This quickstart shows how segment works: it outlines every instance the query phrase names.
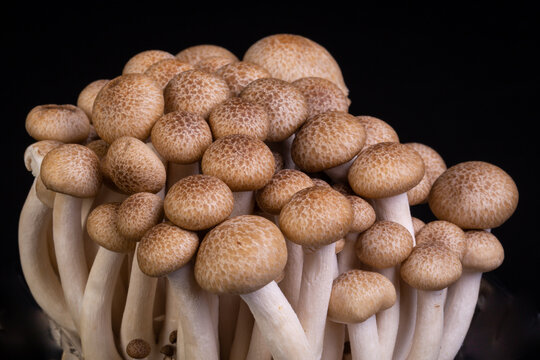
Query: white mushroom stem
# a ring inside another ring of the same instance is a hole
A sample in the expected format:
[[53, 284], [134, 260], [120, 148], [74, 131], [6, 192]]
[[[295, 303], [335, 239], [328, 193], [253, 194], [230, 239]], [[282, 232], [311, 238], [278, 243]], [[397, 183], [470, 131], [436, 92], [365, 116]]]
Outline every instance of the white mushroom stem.
[[359, 233], [355, 232], [351, 232], [346, 235], [345, 240], [345, 245], [343, 249], [337, 256], [338, 262], [338, 266], [339, 274], [341, 274], [352, 269], [357, 269], [359, 265], [359, 260], [356, 254], [355, 246], [357, 238]]
[[399, 271], [397, 266], [384, 269], [377, 269], [375, 270], [391, 281], [395, 288], [396, 292], [396, 303], [391, 307], [376, 314], [376, 319], [379, 339], [380, 349], [379, 353], [380, 359], [391, 359], [398, 331], [400, 312], [400, 290]]
[[[327, 319], [325, 326], [325, 330], [323, 346], [323, 350], [321, 360], [333, 360], [342, 359], [343, 355], [344, 349], [345, 336], [346, 328], [344, 324], [335, 322]], [[339, 271], [337, 261], [334, 264], [334, 279], [339, 276]]]
[[453, 284], [449, 286], [444, 311], [444, 322], [443, 335], [439, 357], [440, 360], [450, 360], [454, 359], [462, 345], [472, 320], [478, 298], [482, 274], [481, 272], [477, 272], [464, 270], [460, 278]]
[[165, 281], [165, 312], [164, 321], [159, 335], [157, 351], [159, 351], [165, 345], [169, 344], [169, 336], [172, 331], [177, 331], [177, 339], [176, 346], [179, 350], [176, 354], [176, 360], [185, 360], [183, 349], [184, 345], [182, 327], [180, 326], [179, 317], [180, 306], [174, 292], [168, 279], [164, 277]]
[[[412, 344], [416, 320], [417, 304], [417, 290], [403, 281], [399, 281], [399, 298], [401, 311], [400, 311], [398, 331], [396, 342], [392, 359], [397, 360], [402, 360], [406, 358]], [[396, 287], [396, 294], [398, 290]]]
[[255, 204], [254, 191], [242, 191], [238, 192], [233, 192], [234, 203], [232, 212], [229, 217], [230, 218], [237, 216], [244, 215], [252, 214], [254, 209]]
[[376, 316], [373, 315], [363, 322], [359, 323], [349, 324], [347, 325], [351, 347], [352, 360], [362, 360], [381, 359], [380, 351], [381, 347], [379, 343]]
[[354, 160], [356, 160], [357, 156], [354, 156], [352, 159], [344, 163], [334, 167], [324, 170], [324, 171], [330, 178], [334, 183], [341, 183], [348, 184], [348, 171]]
[[437, 359], [439, 353], [441, 341], [443, 333], [444, 306], [447, 290], [446, 289], [435, 291], [428, 291], [418, 290], [418, 307], [415, 330], [411, 349], [407, 358], [409, 360]]
[[[229, 359], [249, 359], [249, 351], [251, 351], [251, 342], [253, 338], [252, 334], [255, 334], [254, 318], [248, 306], [244, 301], [240, 301], [238, 312], [238, 317], [236, 322], [236, 326], [234, 334], [234, 339], [231, 348]], [[259, 359], [258, 357], [252, 358], [253, 359]]]
[[[256, 323], [253, 327], [253, 329], [249, 346], [249, 351], [246, 357], [242, 358], [248, 360], [272, 360], [272, 355], [266, 343], [264, 336], [261, 332]], [[233, 357], [230, 358], [233, 359]]]
[[80, 320], [81, 336], [83, 353], [86, 360], [97, 360], [108, 359], [113, 360], [122, 358], [117, 351], [115, 343], [115, 338], [112, 327], [111, 312], [113, 296], [115, 287], [123, 261], [125, 254], [113, 252], [101, 247], [94, 261], [94, 265], [91, 269], [84, 295]]
[[239, 295], [247, 303], [261, 332], [265, 337], [266, 341], [274, 359], [277, 360], [310, 360], [319, 359], [314, 354], [298, 318], [287, 300], [274, 280], [263, 287], [251, 293]]
[[413, 237], [413, 246], [415, 243], [414, 229], [412, 224], [412, 220], [410, 212], [410, 208], [408, 200], [407, 193], [403, 193], [398, 195], [390, 197], [375, 199], [371, 199], [370, 201], [376, 213], [377, 220], [386, 220], [395, 222], [400, 224], [409, 230]]
[[185, 177], [198, 174], [200, 173], [200, 169], [199, 162], [195, 162], [191, 164], [178, 164], [170, 162], [168, 163], [167, 188], [168, 189], [171, 187], [178, 181]]

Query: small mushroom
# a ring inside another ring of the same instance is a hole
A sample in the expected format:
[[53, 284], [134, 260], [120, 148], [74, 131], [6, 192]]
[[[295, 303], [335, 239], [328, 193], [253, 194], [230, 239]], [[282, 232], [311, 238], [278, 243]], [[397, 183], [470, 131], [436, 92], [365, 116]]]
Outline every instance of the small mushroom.
[[176, 54], [176, 58], [181, 61], [195, 65], [200, 61], [206, 58], [217, 56], [224, 57], [228, 58], [234, 61], [238, 61], [238, 58], [230, 51], [223, 47], [211, 44], [203, 44], [199, 45], [195, 45], [182, 50]]
[[131, 57], [125, 65], [122, 71], [122, 75], [131, 74], [137, 73], [140, 74], [144, 73], [150, 66], [159, 61], [166, 59], [171, 59], [175, 56], [163, 50], [147, 50], [139, 53]]

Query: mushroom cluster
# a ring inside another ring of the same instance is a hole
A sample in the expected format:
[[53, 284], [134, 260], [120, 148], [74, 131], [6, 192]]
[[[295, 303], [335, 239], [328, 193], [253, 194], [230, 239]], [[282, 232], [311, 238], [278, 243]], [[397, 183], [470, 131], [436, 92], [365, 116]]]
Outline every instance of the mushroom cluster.
[[[389, 123], [372, 116], [350, 114], [348, 91], [337, 62], [324, 47], [300, 35], [277, 34], [260, 39], [249, 47], [241, 60], [224, 47], [206, 44], [189, 47], [174, 55], [162, 50], [147, 50], [130, 57], [118, 78], [96, 80], [80, 91], [76, 105], [38, 105], [26, 117], [26, 132], [37, 141], [26, 148], [24, 162], [35, 178], [20, 215], [19, 246], [23, 273], [32, 295], [51, 321], [63, 331], [64, 359], [83, 358], [87, 360], [122, 359], [232, 360], [407, 359], [453, 359], [462, 345], [473, 316], [482, 274], [500, 266], [505, 252], [491, 229], [502, 225], [516, 210], [519, 192], [512, 178], [496, 165], [476, 160], [448, 166], [434, 148], [422, 143], [402, 143]], [[411, 206], [428, 204], [436, 220], [427, 222], [411, 217]]]

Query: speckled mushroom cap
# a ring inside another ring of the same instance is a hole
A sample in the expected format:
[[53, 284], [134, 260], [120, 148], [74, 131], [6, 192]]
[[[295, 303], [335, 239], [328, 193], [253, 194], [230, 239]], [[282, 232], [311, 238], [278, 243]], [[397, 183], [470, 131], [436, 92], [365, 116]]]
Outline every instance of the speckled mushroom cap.
[[399, 138], [396, 132], [389, 124], [382, 120], [378, 118], [370, 116], [357, 116], [358, 120], [361, 122], [365, 129], [367, 134], [364, 149], [372, 145], [382, 142], [399, 142]]
[[154, 226], [146, 232], [140, 241], [137, 250], [137, 258], [140, 269], [145, 274], [152, 277], [161, 277], [181, 268], [189, 262], [195, 254], [199, 245], [199, 239], [196, 233], [182, 229], [169, 222], [164, 222]]
[[198, 114], [206, 118], [214, 107], [220, 103], [231, 97], [231, 93], [225, 81], [219, 76], [199, 70], [195, 69], [182, 72], [171, 79], [163, 91], [165, 99], [165, 113], [181, 110]]
[[402, 263], [400, 273], [403, 280], [408, 284], [416, 289], [430, 291], [441, 290], [449, 286], [460, 278], [462, 271], [462, 265], [457, 255], [442, 244], [433, 242], [426, 242], [428, 243], [419, 244], [415, 247], [408, 258]]
[[181, 61], [189, 63], [195, 65], [200, 61], [206, 58], [213, 57], [217, 56], [230, 58], [232, 60], [238, 61], [238, 58], [231, 52], [225, 48], [220, 46], [209, 44], [203, 44], [201, 45], [195, 45], [187, 48], [183, 50], [176, 54], [176, 58]]
[[346, 163], [355, 157], [362, 149], [366, 136], [366, 134], [362, 124], [357, 121], [356, 117], [345, 112], [340, 112], [332, 111], [317, 115], [309, 119], [300, 129], [296, 134], [291, 147], [291, 156], [296, 165], [301, 169], [307, 172], [318, 172]]
[[94, 101], [99, 91], [111, 80], [107, 79], [99, 79], [101, 80], [96, 80], [90, 83], [86, 86], [83, 89], [79, 94], [77, 101], [77, 107], [83, 110], [92, 123], [92, 112]]
[[434, 182], [447, 168], [443, 159], [435, 150], [428, 146], [420, 143], [406, 143], [405, 145], [412, 148], [422, 157], [425, 167], [425, 173], [420, 183], [410, 190], [407, 193], [410, 205], [415, 205], [427, 202], [427, 198]]
[[268, 114], [262, 105], [237, 97], [227, 100], [216, 106], [211, 112], [208, 119], [208, 123], [212, 131], [214, 138], [218, 139], [224, 136], [235, 134], [243, 134], [251, 136], [263, 141], [266, 139], [270, 128], [270, 120]]
[[465, 235], [467, 246], [465, 254], [462, 260], [462, 264], [464, 268], [470, 271], [485, 272], [491, 271], [499, 267], [502, 263], [504, 259], [504, 251], [503, 247], [495, 235], [489, 232], [481, 230], [471, 230], [465, 232]]
[[107, 152], [110, 145], [102, 139], [98, 139], [91, 142], [85, 145], [87, 147], [96, 153], [96, 154], [100, 160], [104, 158]]
[[416, 236], [423, 226], [425, 226], [425, 222], [415, 217], [411, 217], [413, 228], [415, 236]]
[[75, 144], [63, 144], [49, 151], [42, 160], [40, 176], [47, 189], [57, 192], [81, 198], [87, 198], [96, 196], [101, 186], [102, 180], [102, 176], [99, 167], [99, 159], [93, 151], [83, 145]]
[[52, 209], [54, 206], [54, 201], [56, 193], [54, 191], [48, 190], [44, 184], [43, 183], [40, 176], [37, 176], [35, 180], [35, 192], [37, 197], [41, 202], [47, 206]]
[[126, 352], [129, 357], [136, 359], [141, 359], [145, 358], [149, 356], [151, 352], [151, 347], [149, 343], [143, 339], [138, 338], [132, 340], [127, 344], [126, 348]]
[[385, 142], [373, 145], [361, 151], [349, 169], [348, 176], [348, 180], [350, 185], [356, 194], [366, 198], [381, 198], [394, 196], [406, 192], [418, 184], [421, 180], [424, 174], [424, 166], [422, 158], [412, 149], [402, 144], [396, 143]]
[[27, 170], [32, 172], [35, 177], [38, 177], [40, 173], [41, 164], [46, 154], [50, 151], [54, 149], [63, 144], [63, 143], [58, 141], [52, 140], [42, 140], [33, 143], [28, 146], [25, 150], [24, 155], [24, 160], [25, 166]]
[[150, 76], [163, 90], [170, 80], [180, 73], [186, 71], [194, 69], [195, 67], [189, 63], [183, 62], [175, 58], [168, 58], [157, 62], [151, 65], [143, 74]]
[[276, 151], [272, 151], [272, 153], [274, 157], [275, 165], [275, 169], [274, 173], [275, 173], [283, 169], [284, 166], [284, 162], [283, 157], [280, 153]]
[[225, 220], [231, 213], [233, 209], [234, 201], [233, 194], [227, 185], [217, 177], [206, 175], [193, 175], [184, 178], [175, 183], [169, 190], [165, 197], [164, 206], [166, 215], [169, 220], [178, 226], [188, 230], [198, 231], [210, 228]]
[[127, 194], [132, 194], [140, 192], [147, 192], [156, 193], [164, 187], [166, 179], [166, 169], [159, 157], [143, 142], [133, 137], [121, 137], [114, 141], [110, 146], [106, 156], [107, 164], [111, 178], [115, 185], [123, 192]]
[[306, 98], [308, 105], [308, 118], [329, 111], [335, 111], [348, 112], [350, 101], [347, 97], [336, 84], [326, 79], [319, 77], [305, 77], [294, 81], [292, 84], [300, 89]]
[[88, 118], [83, 110], [73, 105], [67, 104], [63, 105], [49, 104], [47, 105], [40, 105], [33, 108], [27, 115], [25, 123], [26, 130], [30, 136], [36, 140], [54, 140], [66, 143], [80, 143], [86, 139], [90, 131], [90, 123]]
[[185, 164], [190, 164], [199, 161], [212, 142], [212, 134], [209, 126], [203, 117], [197, 114], [184, 111], [176, 111], [165, 114], [157, 121], [152, 130], [151, 135], [151, 141], [157, 152], [166, 160], [174, 163]]
[[271, 76], [269, 72], [261, 66], [256, 64], [244, 61], [236, 61], [221, 67], [216, 72], [216, 74], [222, 77], [226, 81], [234, 96], [238, 96], [241, 92], [249, 83], [262, 78], [270, 78]]
[[346, 243], [346, 239], [345, 238], [341, 238], [335, 242], [335, 254], [337, 254], [341, 252], [344, 248]]
[[293, 134], [307, 119], [308, 109], [306, 99], [299, 89], [288, 82], [274, 78], [263, 78], [254, 81], [247, 85], [241, 93], [240, 97], [263, 106], [269, 115], [270, 125], [267, 141], [274, 142], [283, 141]]
[[379, 273], [355, 269], [343, 273], [334, 280], [328, 308], [328, 316], [332, 321], [345, 324], [350, 323], [359, 323], [364, 321], [373, 315], [389, 308], [396, 302], [396, 292], [392, 283], [385, 277]]
[[291, 82], [304, 77], [321, 77], [329, 80], [333, 82], [342, 90], [345, 95], [348, 95], [348, 90], [344, 82], [341, 71], [337, 63], [330, 53], [322, 46], [315, 42], [303, 36], [291, 34], [275, 34], [263, 38], [251, 45], [244, 55], [243, 60], [255, 63], [261, 65], [269, 71], [273, 77]]
[[136, 243], [127, 239], [121, 235], [117, 228], [118, 210], [120, 203], [110, 203], [102, 204], [93, 209], [88, 216], [86, 224], [86, 227], [88, 234], [93, 241], [110, 251], [123, 253], [131, 251], [135, 249]]
[[283, 207], [291, 198], [295, 193], [303, 189], [314, 186], [314, 184], [310, 177], [300, 171], [292, 169], [284, 169], [275, 173], [268, 184], [267, 184], [256, 192], [256, 201], [260, 209], [270, 214], [278, 215]]
[[285, 240], [278, 227], [272, 222], [262, 217], [254, 215], [243, 215], [228, 219], [211, 230], [204, 238], [198, 252], [194, 269], [196, 281], [204, 289], [213, 293], [243, 294], [252, 292], [259, 289], [280, 276], [287, 262], [287, 250]]
[[446, 170], [434, 183], [428, 198], [429, 208], [438, 219], [449, 221], [464, 229], [485, 229], [499, 227], [512, 215], [517, 206], [519, 196], [517, 186], [511, 177], [498, 166], [482, 161], [468, 161], [453, 166]]
[[311, 178], [315, 186], [331, 187], [331, 185], [329, 183], [322, 179], [316, 177], [312, 177], [314, 178]]
[[128, 60], [123, 69], [122, 74], [143, 73], [152, 65], [157, 62], [166, 59], [170, 59], [175, 57], [168, 52], [161, 50], [147, 50], [136, 54]]
[[354, 195], [345, 195], [350, 201], [352, 206], [353, 212], [353, 223], [352, 221], [350, 232], [360, 233], [365, 231], [369, 228], [375, 223], [376, 219], [376, 215], [375, 211], [371, 205], [366, 201], [358, 196]]
[[231, 190], [235, 192], [244, 191], [253, 191], [263, 187], [269, 182], [274, 173], [275, 166], [274, 157], [266, 144], [262, 141], [249, 136], [237, 134], [239, 135], [229, 135], [216, 140], [208, 148], [202, 157], [201, 166], [201, 170], [203, 174], [216, 176], [227, 184]]
[[344, 195], [353, 195], [354, 193], [348, 184], [339, 182], [337, 183], [333, 183], [331, 186], [333, 189], [339, 192]]
[[349, 232], [353, 219], [353, 212], [351, 202], [343, 195], [329, 187], [314, 186], [299, 191], [293, 195], [290, 201], [282, 208], [279, 218], [279, 222], [280, 228], [285, 236], [291, 241], [295, 243], [311, 249], [315, 249], [332, 243], [342, 238]]
[[118, 209], [118, 214], [117, 227], [120, 234], [127, 239], [135, 242], [141, 239], [145, 232], [162, 221], [164, 213], [163, 206], [163, 199], [159, 196], [155, 194], [146, 192], [140, 192], [127, 197], [120, 205]]
[[456, 254], [461, 261], [466, 251], [466, 240], [464, 231], [456, 225], [447, 221], [441, 220], [432, 221], [424, 225], [416, 236], [416, 240], [417, 244], [433, 241], [441, 243], [456, 253]]
[[368, 229], [359, 235], [356, 244], [356, 254], [361, 262], [377, 269], [382, 269], [396, 266], [406, 259], [410, 254], [413, 248], [413, 237], [405, 227], [397, 223], [390, 221], [377, 221]]
[[92, 121], [97, 133], [101, 138], [109, 143], [122, 136], [131, 136], [143, 140], [149, 137], [153, 124], [163, 115], [164, 101], [162, 90], [152, 78], [143, 74], [128, 74], [114, 78], [105, 85], [95, 98], [92, 114]]
[[215, 72], [219, 69], [224, 66], [232, 63], [236, 61], [228, 57], [218, 56], [212, 56], [214, 57], [209, 57], [202, 59], [196, 63], [195, 67], [200, 70], [211, 73]]

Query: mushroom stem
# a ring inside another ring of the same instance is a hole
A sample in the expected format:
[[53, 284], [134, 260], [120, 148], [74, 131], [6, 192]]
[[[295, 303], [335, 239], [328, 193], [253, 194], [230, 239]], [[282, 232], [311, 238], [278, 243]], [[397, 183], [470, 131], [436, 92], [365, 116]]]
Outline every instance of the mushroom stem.
[[164, 322], [161, 329], [158, 341], [158, 350], [169, 343], [169, 335], [172, 331], [177, 330], [177, 340], [176, 345], [177, 349], [176, 358], [178, 360], [184, 360], [184, 345], [182, 327], [180, 326], [178, 313], [181, 310], [174, 292], [168, 279], [164, 277], [165, 283], [165, 313]]
[[[253, 341], [253, 334], [255, 334], [254, 318], [247, 305], [244, 301], [240, 301], [233, 342], [231, 348], [229, 359], [249, 359], [250, 355], [249, 354], [252, 350], [251, 341]], [[259, 359], [257, 356], [255, 359]]]
[[253, 329], [249, 346], [249, 351], [247, 355], [246, 360], [272, 360], [272, 355], [266, 343], [264, 336], [261, 332], [259, 328], [254, 324]]
[[403, 281], [399, 281], [399, 290], [396, 287], [396, 293], [399, 291], [400, 300], [400, 306], [402, 310], [399, 315], [399, 321], [398, 332], [393, 354], [393, 360], [401, 360], [405, 359], [411, 347], [414, 334], [417, 306], [417, 290]]
[[349, 270], [359, 268], [359, 261], [355, 249], [355, 244], [358, 237], [358, 232], [351, 232], [346, 235], [345, 240], [345, 245], [342, 251], [337, 255], [338, 263], [339, 274], [343, 273]]
[[361, 360], [380, 359], [380, 353], [381, 347], [379, 343], [376, 316], [373, 315], [361, 323], [352, 323], [347, 325], [351, 347], [352, 360]]
[[344, 324], [334, 322], [330, 320], [326, 320], [323, 350], [321, 360], [335, 360], [342, 359], [344, 351], [345, 336], [346, 328]]
[[229, 217], [230, 218], [237, 216], [244, 215], [248, 215], [253, 213], [254, 206], [255, 204], [254, 191], [241, 191], [239, 192], [233, 192], [234, 202], [233, 210]]
[[348, 171], [350, 167], [356, 158], [358, 156], [354, 156], [352, 159], [344, 163], [331, 168], [325, 169], [324, 171], [330, 178], [334, 183], [341, 183], [348, 184]]
[[384, 198], [371, 199], [371, 203], [376, 213], [377, 220], [386, 220], [395, 222], [400, 224], [407, 228], [413, 237], [413, 247], [416, 243], [415, 240], [414, 231], [407, 194], [406, 192], [398, 195]]
[[380, 345], [379, 355], [381, 359], [391, 359], [398, 332], [400, 313], [400, 289], [399, 272], [398, 267], [391, 267], [389, 268], [375, 270], [391, 281], [395, 288], [396, 292], [396, 301], [394, 305], [388, 309], [380, 312], [376, 315], [376, 319], [378, 330], [378, 337]]

